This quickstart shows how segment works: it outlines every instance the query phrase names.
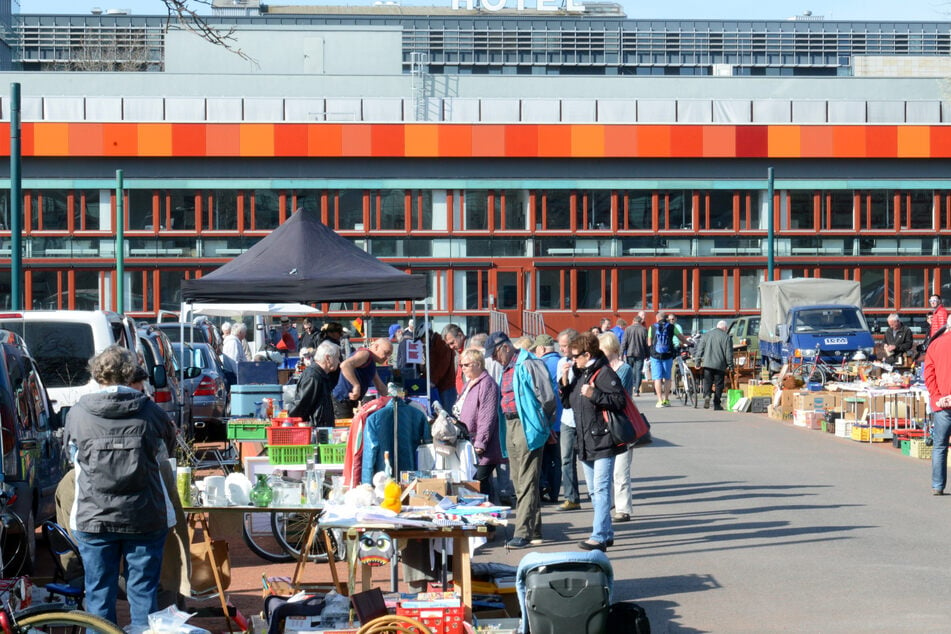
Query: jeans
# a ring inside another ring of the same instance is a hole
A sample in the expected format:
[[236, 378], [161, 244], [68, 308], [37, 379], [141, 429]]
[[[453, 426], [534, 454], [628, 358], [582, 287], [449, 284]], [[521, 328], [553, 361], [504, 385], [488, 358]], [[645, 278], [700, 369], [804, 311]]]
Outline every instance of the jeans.
[[637, 359], [633, 357], [628, 357], [628, 364], [632, 367], [634, 380], [632, 394], [639, 394], [643, 378], [643, 372], [645, 363], [645, 359]]
[[613, 471], [613, 492], [615, 513], [620, 514], [632, 514], [631, 481], [631, 469], [634, 451], [634, 446], [629, 446], [625, 452], [615, 456], [615, 461]]
[[578, 478], [576, 463], [576, 448], [575, 441], [577, 433], [576, 428], [562, 423], [560, 435], [561, 467], [562, 471], [561, 482], [563, 494], [566, 501], [576, 503], [580, 502]]
[[516, 500], [514, 531], [514, 536], [530, 540], [541, 537], [541, 512], [539, 484], [542, 447], [533, 450], [529, 450], [521, 422], [518, 418], [505, 420], [506, 428], [506, 442], [512, 481], [514, 485]]
[[945, 491], [947, 477], [947, 458], [949, 438], [951, 434], [951, 410], [937, 410], [933, 414], [932, 478], [932, 489]]
[[613, 540], [614, 534], [610, 513], [610, 507], [615, 456], [611, 456], [590, 461], [581, 461], [593, 506], [593, 525], [590, 540], [604, 544], [609, 540]]
[[157, 610], [157, 598], [163, 554], [168, 528], [142, 534], [94, 533], [76, 531], [72, 533], [79, 549], [85, 573], [85, 611], [117, 624], [116, 608], [120, 563], [125, 560], [126, 593], [130, 607], [132, 625], [148, 627], [148, 614]]

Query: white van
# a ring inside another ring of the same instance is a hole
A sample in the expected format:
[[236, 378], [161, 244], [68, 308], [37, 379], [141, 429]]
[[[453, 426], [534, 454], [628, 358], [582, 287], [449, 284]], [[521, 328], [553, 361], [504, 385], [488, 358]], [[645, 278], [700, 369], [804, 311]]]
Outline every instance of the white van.
[[92, 380], [88, 368], [89, 360], [110, 345], [117, 344], [135, 351], [135, 324], [132, 319], [110, 311], [57, 310], [53, 311], [26, 310], [0, 313], [0, 328], [13, 332], [21, 336], [35, 361], [56, 412], [74, 405], [82, 395], [99, 389], [98, 384]]

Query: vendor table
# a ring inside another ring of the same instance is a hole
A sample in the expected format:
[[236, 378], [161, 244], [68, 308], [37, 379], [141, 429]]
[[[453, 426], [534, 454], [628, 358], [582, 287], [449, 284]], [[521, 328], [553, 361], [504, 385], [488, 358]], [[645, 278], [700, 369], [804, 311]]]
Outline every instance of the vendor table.
[[225, 593], [220, 572], [214, 564], [215, 560], [212, 554], [212, 538], [210, 521], [214, 516], [241, 515], [242, 519], [245, 513], [294, 513], [307, 515], [308, 519], [307, 524], [308, 528], [304, 540], [305, 546], [301, 551], [296, 564], [292, 582], [295, 588], [299, 587], [304, 569], [308, 561], [308, 554], [318, 533], [325, 539], [326, 552], [330, 553], [328, 560], [335, 588], [342, 591], [344, 587], [339, 580], [333, 555], [333, 549], [328, 537], [318, 526], [317, 517], [321, 511], [321, 507], [265, 507], [243, 506], [225, 506], [215, 507], [203, 506], [201, 507], [187, 507], [183, 509], [186, 515], [196, 519], [202, 530], [206, 553], [210, 561], [221, 607], [228, 624], [229, 633], [234, 633], [233, 622], [229, 614]]
[[[868, 397], [868, 414], [865, 421], [869, 424], [869, 443], [878, 438], [890, 439], [898, 429], [913, 428], [917, 412], [915, 404], [921, 394], [927, 395], [926, 389], [921, 386], [914, 386], [906, 388], [872, 387], [858, 383], [839, 383], [840, 390], [857, 395], [864, 395]], [[872, 426], [884, 428], [884, 434], [871, 434]], [[874, 406], [876, 402], [882, 403], [881, 412]], [[905, 415], [899, 415], [903, 409]]]
[[[344, 531], [345, 537], [348, 542], [348, 552], [357, 547], [357, 542], [362, 534], [369, 531], [379, 531], [387, 533], [393, 540], [402, 540], [419, 539], [430, 540], [439, 539], [451, 541], [453, 548], [453, 582], [454, 588], [461, 598], [465, 613], [465, 621], [472, 622], [472, 590], [470, 537], [484, 537], [487, 529], [483, 526], [427, 527], [403, 526], [381, 523], [340, 524], [326, 523], [322, 528], [338, 528]], [[361, 582], [362, 590], [366, 591], [372, 587], [371, 568], [362, 565]], [[348, 557], [348, 566], [360, 565]]]

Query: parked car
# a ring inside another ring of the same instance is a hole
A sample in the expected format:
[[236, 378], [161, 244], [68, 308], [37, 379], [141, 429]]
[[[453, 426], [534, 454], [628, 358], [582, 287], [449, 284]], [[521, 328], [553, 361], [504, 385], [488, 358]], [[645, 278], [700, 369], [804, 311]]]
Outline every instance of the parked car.
[[[192, 437], [191, 401], [189, 393], [183, 389], [179, 376], [180, 369], [179, 362], [166, 335], [159, 329], [147, 325], [138, 327], [136, 350], [144, 367], [149, 374], [150, 383], [154, 390], [153, 399], [168, 415], [171, 422], [189, 438]], [[201, 371], [196, 368], [186, 368], [184, 375], [187, 379], [196, 376]]]
[[11, 331], [23, 338], [46, 386], [55, 411], [72, 406], [84, 394], [98, 390], [99, 386], [91, 377], [88, 366], [89, 360], [109, 346], [116, 344], [132, 349], [136, 347], [136, 326], [132, 319], [109, 311], [88, 311], [74, 310], [40, 311], [27, 310], [15, 312], [0, 313], [0, 329]]
[[44, 521], [55, 518], [55, 490], [65, 471], [65, 457], [61, 443], [62, 418], [54, 411], [37, 364], [31, 356], [23, 339], [10, 331], [0, 330], [0, 446], [4, 482], [14, 490], [11, 509], [24, 523], [25, 535], [4, 542], [5, 548], [14, 543], [27, 546], [11, 562], [6, 570], [15, 570], [22, 566], [22, 571], [29, 573], [35, 560], [35, 527]]
[[216, 325], [206, 318], [199, 318], [193, 323], [167, 322], [160, 322], [152, 325], [164, 332], [172, 343], [181, 341], [182, 334], [184, 330], [184, 340], [189, 343], [202, 343], [209, 344], [216, 354], [220, 355], [222, 347], [223, 339], [220, 331]]
[[[221, 362], [208, 343], [185, 343], [184, 348], [184, 362], [186, 367], [200, 368], [201, 372], [196, 376], [184, 379], [185, 391], [191, 395], [191, 413], [194, 426], [194, 438], [200, 441], [217, 441], [226, 439], [226, 428], [223, 422], [227, 411], [229, 392]], [[171, 343], [176, 358], [181, 364], [183, 343]]]

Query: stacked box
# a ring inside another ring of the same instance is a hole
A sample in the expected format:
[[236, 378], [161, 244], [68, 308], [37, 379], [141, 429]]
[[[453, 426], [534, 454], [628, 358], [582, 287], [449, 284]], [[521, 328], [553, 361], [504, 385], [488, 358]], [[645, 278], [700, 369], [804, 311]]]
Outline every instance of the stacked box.
[[835, 436], [842, 438], [851, 438], [851, 429], [853, 422], [844, 418], [837, 418], [835, 425]]
[[763, 384], [751, 384], [747, 387], [746, 394], [748, 398], [767, 397], [772, 398], [774, 393], [775, 387], [772, 383], [765, 383]]
[[909, 452], [911, 456], [916, 458], [930, 460], [932, 452], [932, 447], [926, 444], [924, 440], [914, 439], [910, 441], [910, 450]]
[[462, 605], [455, 607], [437, 607], [442, 603], [438, 601], [432, 603], [434, 607], [410, 607], [406, 604], [415, 606], [423, 603], [414, 601], [400, 601], [397, 606], [396, 615], [412, 617], [425, 625], [435, 634], [463, 634], [464, 609]]
[[825, 416], [825, 412], [821, 410], [795, 410], [793, 417], [793, 424], [797, 426], [804, 427], [809, 429], [818, 430], [822, 428], [822, 423]]

